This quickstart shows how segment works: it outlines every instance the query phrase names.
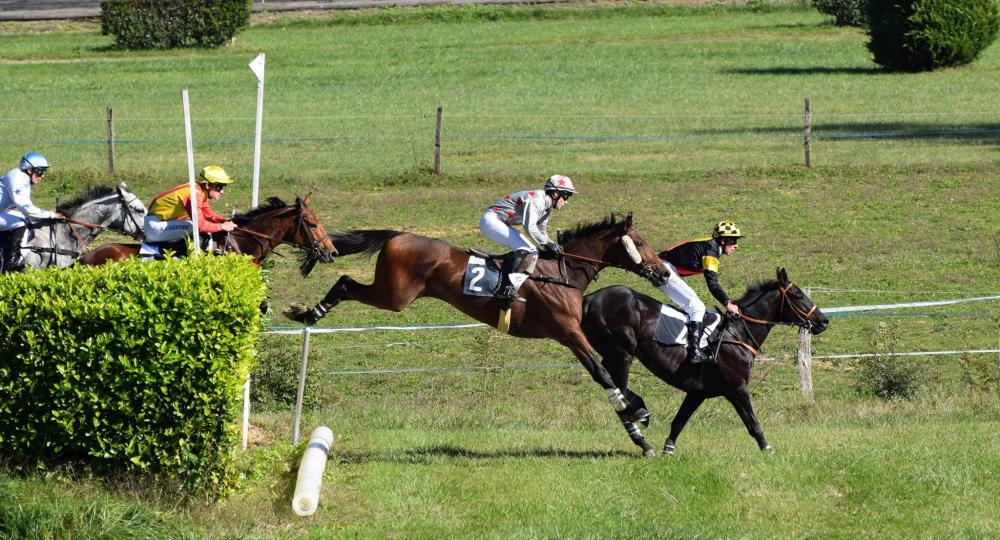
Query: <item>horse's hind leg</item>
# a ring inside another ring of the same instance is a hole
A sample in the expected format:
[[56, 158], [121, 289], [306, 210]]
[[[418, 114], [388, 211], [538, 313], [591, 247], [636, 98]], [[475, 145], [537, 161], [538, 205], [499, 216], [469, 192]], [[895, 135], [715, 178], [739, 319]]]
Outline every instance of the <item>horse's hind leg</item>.
[[671, 455], [674, 453], [676, 441], [691, 416], [703, 402], [705, 398], [702, 394], [688, 393], [685, 397], [680, 407], [671, 424], [671, 431], [664, 445], [663, 451], [664, 455]]
[[750, 396], [746, 386], [745, 385], [725, 394], [725, 398], [732, 404], [743, 421], [749, 433], [755, 440], [762, 451], [771, 452], [773, 449], [767, 442], [764, 436], [758, 420], [754, 412]]
[[314, 307], [310, 309], [304, 304], [299, 303], [290, 305], [283, 313], [288, 319], [308, 325], [313, 325], [325, 316], [329, 310], [339, 304], [341, 300], [345, 298], [349, 283], [358, 284], [353, 279], [346, 275], [342, 275], [334, 285], [329, 290], [321, 301]]

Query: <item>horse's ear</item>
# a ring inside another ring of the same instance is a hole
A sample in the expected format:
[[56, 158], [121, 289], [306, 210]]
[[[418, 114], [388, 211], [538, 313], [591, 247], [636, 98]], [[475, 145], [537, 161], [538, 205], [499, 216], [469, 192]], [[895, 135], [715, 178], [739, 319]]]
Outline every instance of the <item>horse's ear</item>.
[[633, 213], [629, 212], [627, 215], [623, 224], [624, 229], [627, 230], [631, 229], [633, 226]]
[[781, 267], [776, 271], [777, 279], [782, 283], [788, 283], [788, 277], [785, 268]]
[[309, 206], [311, 202], [311, 192], [306, 195], [306, 196], [302, 201], [304, 205]]

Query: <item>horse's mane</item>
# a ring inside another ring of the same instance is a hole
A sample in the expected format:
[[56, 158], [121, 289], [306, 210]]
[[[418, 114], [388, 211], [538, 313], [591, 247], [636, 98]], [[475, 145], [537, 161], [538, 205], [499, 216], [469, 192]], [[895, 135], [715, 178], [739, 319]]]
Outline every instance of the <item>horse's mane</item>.
[[742, 297], [741, 297], [733, 302], [742, 306], [745, 301], [757, 298], [757, 297], [780, 287], [780, 283], [776, 280], [770, 280], [751, 284]]
[[558, 235], [558, 242], [561, 244], [568, 244], [579, 239], [591, 236], [599, 231], [609, 230], [621, 225], [625, 222], [626, 216], [619, 213], [611, 213], [599, 222], [588, 223], [580, 224], [573, 228], [567, 231], [561, 231]]
[[233, 217], [233, 221], [239, 226], [244, 226], [248, 224], [250, 220], [264, 213], [288, 207], [286, 203], [278, 197], [274, 196], [267, 198], [263, 205], [254, 208], [245, 213], [239, 214]]
[[61, 203], [57, 206], [57, 211], [65, 215], [69, 215], [75, 212], [83, 204], [95, 199], [111, 195], [116, 193], [116, 186], [110, 186], [94, 185], [87, 187], [73, 199], [69, 201]]

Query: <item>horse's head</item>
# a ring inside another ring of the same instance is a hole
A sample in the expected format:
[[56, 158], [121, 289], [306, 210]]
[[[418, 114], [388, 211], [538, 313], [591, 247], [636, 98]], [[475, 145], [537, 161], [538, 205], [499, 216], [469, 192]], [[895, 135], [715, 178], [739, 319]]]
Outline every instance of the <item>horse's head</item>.
[[116, 186], [116, 190], [121, 206], [120, 222], [117, 218], [112, 225], [112, 228], [120, 227], [120, 231], [136, 239], [140, 240], [144, 238], [144, 219], [147, 213], [146, 207], [136, 195], [130, 191], [126, 183], [122, 182]]
[[645, 241], [634, 227], [631, 211], [623, 224], [623, 233], [618, 241], [628, 258], [628, 261], [634, 265], [630, 270], [649, 280], [654, 286], [658, 286], [666, 281], [668, 272], [656, 253], [649, 244]]
[[634, 226], [633, 216], [630, 212], [625, 218], [618, 214], [612, 214], [601, 223], [581, 226], [569, 232], [560, 234], [560, 243], [566, 244], [568, 257], [579, 256], [583, 258], [590, 258], [602, 264], [623, 268], [649, 280], [656, 286], [666, 280], [666, 269], [652, 248], [641, 236]]
[[781, 300], [774, 317], [776, 321], [805, 328], [815, 335], [824, 331], [829, 325], [829, 320], [812, 300], [796, 285], [790, 281], [784, 268], [778, 268], [776, 274]]
[[286, 241], [303, 249], [306, 253], [306, 260], [300, 269], [303, 275], [308, 275], [316, 262], [330, 263], [334, 261], [337, 254], [336, 248], [317, 216], [309, 206], [311, 199], [311, 193], [304, 198], [296, 198], [296, 205], [297, 223], [292, 233], [292, 237]]

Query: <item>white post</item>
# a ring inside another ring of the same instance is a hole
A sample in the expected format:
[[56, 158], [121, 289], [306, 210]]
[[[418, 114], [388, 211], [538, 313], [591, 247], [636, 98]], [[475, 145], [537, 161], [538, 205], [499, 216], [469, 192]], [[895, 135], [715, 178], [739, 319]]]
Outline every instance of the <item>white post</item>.
[[297, 396], [294, 415], [294, 422], [292, 436], [292, 443], [297, 445], [299, 436], [301, 421], [302, 406], [303, 406], [309, 348], [310, 336], [310, 327], [306, 326], [303, 330], [303, 345], [299, 376], [299, 380]]
[[243, 407], [242, 430], [242, 449], [245, 451], [248, 447], [249, 420], [250, 406], [250, 375], [248, 372], [244, 385], [244, 400]]
[[183, 88], [182, 96], [188, 166], [189, 182], [189, 187], [191, 199], [191, 208], [192, 228], [194, 247], [194, 253], [200, 253], [200, 243], [198, 223], [198, 208], [197, 187], [195, 181], [195, 171], [193, 151], [193, 142], [191, 124], [188, 90]]
[[265, 64], [265, 54], [261, 53], [248, 65], [256, 77], [258, 81], [254, 154], [253, 173], [252, 196], [251, 208], [255, 208], [258, 206], [259, 194], [260, 162], [262, 129]]
[[317, 510], [323, 474], [327, 460], [334, 438], [332, 431], [327, 426], [319, 426], [312, 431], [310, 439], [301, 459], [292, 501], [292, 508], [298, 516], [309, 516], [314, 514]]
[[[802, 327], [799, 332], [797, 355], [797, 362], [800, 374], [800, 385], [802, 394], [806, 396], [811, 396], [813, 392], [813, 384], [811, 366], [811, 332]], [[805, 292], [808, 297], [810, 293], [808, 287]]]

